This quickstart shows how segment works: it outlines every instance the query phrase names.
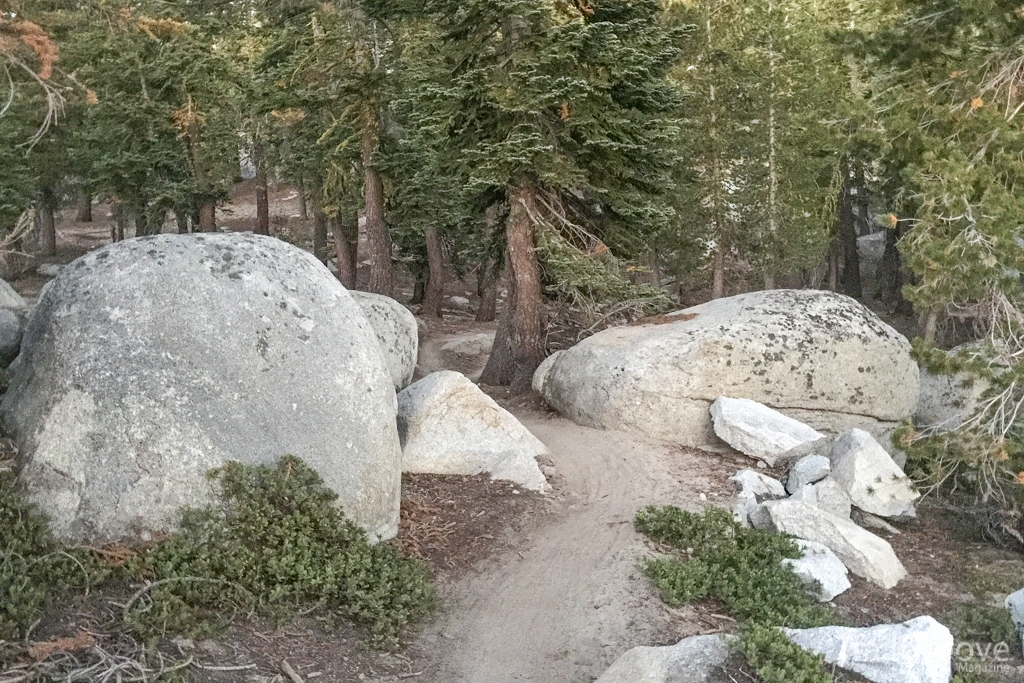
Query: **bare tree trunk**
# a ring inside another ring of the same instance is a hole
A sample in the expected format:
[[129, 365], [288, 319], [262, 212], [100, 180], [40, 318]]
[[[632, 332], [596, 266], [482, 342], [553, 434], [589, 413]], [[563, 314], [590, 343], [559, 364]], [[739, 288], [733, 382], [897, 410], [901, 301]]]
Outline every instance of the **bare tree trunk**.
[[254, 233], [260, 235], [270, 235], [270, 229], [268, 187], [268, 177], [262, 152], [257, 146], [256, 159], [257, 164], [256, 181], [256, 220], [254, 228]]
[[715, 250], [713, 256], [713, 275], [712, 298], [717, 299], [724, 297], [725, 293], [724, 270], [724, 247], [720, 244], [716, 244]]
[[774, 290], [776, 287], [776, 283], [774, 274], [769, 272], [764, 274], [763, 278], [764, 282], [764, 290]]
[[82, 190], [79, 195], [77, 212], [76, 217], [76, 222], [93, 222], [92, 208], [93, 198], [91, 193], [87, 190]]
[[495, 320], [496, 313], [498, 282], [498, 270], [497, 265], [492, 259], [481, 266], [481, 270], [478, 279], [478, 293], [480, 297], [480, 305], [476, 314], [476, 322], [491, 322]]
[[425, 238], [429, 271], [422, 304], [419, 310], [419, 315], [443, 318], [442, 308], [444, 292], [445, 266], [445, 259], [442, 239], [437, 228], [432, 226], [425, 229]]
[[187, 234], [189, 231], [189, 217], [187, 211], [175, 209], [175, 216], [178, 232], [178, 234]]
[[111, 230], [111, 241], [116, 242], [123, 241], [125, 237], [127, 217], [124, 204], [119, 203], [114, 206], [114, 221]]
[[355, 260], [352, 252], [352, 244], [347, 240], [342, 219], [340, 215], [331, 219], [335, 236], [337, 277], [347, 289], [354, 289], [356, 285], [356, 277]]
[[924, 320], [922, 337], [927, 341], [932, 342], [936, 340], [939, 316], [939, 311], [936, 307], [927, 311]]
[[410, 305], [417, 305], [422, 304], [425, 296], [426, 286], [426, 277], [425, 270], [422, 270], [416, 274], [415, 279], [413, 292]]
[[313, 253], [320, 261], [325, 262], [328, 257], [328, 218], [321, 208], [318, 201], [314, 201], [313, 212]]
[[393, 291], [392, 245], [384, 220], [383, 204], [384, 200], [382, 179], [373, 164], [377, 143], [377, 128], [378, 122], [374, 111], [366, 111], [362, 132], [362, 161], [364, 176], [364, 192], [367, 244], [370, 259], [370, 270], [367, 290], [371, 292], [391, 296]]
[[[535, 203], [535, 188], [530, 182], [523, 182], [510, 192], [510, 214], [506, 224], [506, 240], [510, 278], [510, 301], [499, 327], [506, 327], [508, 359], [502, 358], [503, 350], [497, 339], [481, 381], [496, 383], [484, 378], [507, 380], [514, 395], [530, 391], [533, 373], [545, 356], [545, 336], [546, 318], [539, 266], [535, 251], [535, 227], [530, 215]], [[492, 369], [492, 358], [495, 365]]]
[[200, 209], [199, 226], [201, 232], [212, 232], [216, 231], [216, 202], [213, 200], [204, 200], [201, 205]]
[[513, 314], [514, 295], [512, 296], [513, 281], [510, 277], [509, 284], [510, 295], [498, 324], [495, 339], [486, 365], [480, 377], [480, 383], [496, 386], [507, 386], [511, 383], [515, 373], [515, 364], [512, 353], [511, 344], [511, 330]]
[[302, 221], [306, 221], [309, 219], [305, 184], [300, 182], [298, 193], [300, 217]]
[[53, 189], [45, 186], [42, 191], [38, 209], [39, 221], [39, 247], [41, 256], [52, 256], [56, 254], [56, 238], [55, 213], [57, 206], [57, 198]]
[[837, 218], [840, 245], [843, 259], [843, 266], [840, 281], [841, 289], [844, 294], [860, 300], [863, 296], [857, 239], [856, 218], [853, 211], [852, 197], [847, 188], [843, 192]]
[[829, 289], [834, 292], [838, 290], [839, 280], [839, 253], [834, 241], [828, 256], [828, 277]]

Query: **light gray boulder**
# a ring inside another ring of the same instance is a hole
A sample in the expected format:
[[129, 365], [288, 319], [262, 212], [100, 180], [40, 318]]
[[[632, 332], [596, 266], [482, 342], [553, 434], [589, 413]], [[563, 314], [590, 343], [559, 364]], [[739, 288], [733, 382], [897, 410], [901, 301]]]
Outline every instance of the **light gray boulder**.
[[812, 454], [803, 457], [792, 465], [789, 471], [785, 489], [791, 494], [801, 489], [807, 485], [816, 483], [829, 475], [831, 471], [831, 465], [829, 459], [823, 455]]
[[1022, 652], [1024, 652], [1024, 588], [1009, 595], [1005, 600], [1004, 605], [1009, 612], [1012, 620], [1021, 638], [1021, 644]]
[[820, 543], [799, 539], [796, 542], [803, 551], [803, 557], [796, 559], [783, 559], [782, 564], [788, 567], [805, 582], [819, 601], [828, 602], [844, 592], [851, 587], [847, 568], [829, 548]]
[[495, 331], [487, 332], [467, 333], [454, 336], [440, 346], [440, 352], [462, 356], [477, 356], [490, 353], [495, 339]]
[[470, 300], [468, 298], [460, 296], [452, 296], [449, 300], [453, 305], [460, 306], [467, 306], [470, 304]]
[[[919, 397], [914, 414], [914, 423], [919, 427], [937, 427], [943, 430], [952, 430], [957, 428], [975, 411], [982, 396], [989, 386], [988, 381], [972, 377], [969, 373], [945, 374], [935, 374], [925, 369], [921, 369], [921, 383]], [[975, 344], [967, 344], [954, 348], [946, 353], [953, 355], [964, 352], [970, 352]]]
[[851, 572], [887, 589], [892, 588], [907, 575], [906, 570], [886, 541], [861, 528], [848, 519], [838, 517], [807, 503], [788, 499], [764, 502], [763, 509], [769, 517], [775, 530], [803, 539], [820, 543], [830, 549]]
[[403, 448], [403, 472], [462, 475], [489, 473], [493, 479], [509, 480], [535, 491], [551, 490], [535, 458], [549, 454], [548, 449], [511, 414], [499, 406], [461, 373], [450, 371], [431, 373], [398, 394], [398, 425]]
[[918, 398], [918, 368], [910, 353], [910, 343], [856, 300], [829, 292], [802, 290], [770, 290], [719, 299], [660, 318], [657, 323], [611, 328], [590, 336], [557, 357], [542, 387], [545, 400], [566, 417], [586, 426], [633, 431], [680, 444], [721, 450], [724, 446], [714, 433], [708, 407], [720, 396], [752, 399], [819, 430], [840, 431], [849, 427], [893, 424], [911, 415]]
[[720, 397], [712, 403], [710, 408], [715, 434], [730, 446], [744, 454], [766, 462], [770, 466], [774, 466], [783, 455], [801, 445], [821, 439], [823, 435], [804, 424], [757, 402], [747, 399]]
[[557, 360], [564, 351], [559, 349], [543, 360], [534, 373], [531, 384], [532, 389], [537, 393], [543, 395], [545, 384], [550, 372]]
[[39, 266], [36, 271], [39, 275], [46, 277], [56, 277], [60, 272], [64, 266], [60, 264], [50, 263], [44, 263]]
[[807, 484], [793, 494], [789, 499], [810, 504], [840, 518], [847, 519], [851, 517], [852, 502], [843, 489], [831, 477], [827, 477], [821, 481], [814, 484]]
[[342, 510], [373, 537], [388, 538], [397, 533], [401, 468], [394, 388], [374, 333], [359, 305], [315, 257], [280, 240], [250, 234], [158, 235], [128, 240], [93, 251], [69, 264], [44, 290], [26, 328], [21, 353], [12, 367], [11, 386], [0, 407], [4, 423], [15, 433], [23, 462], [21, 477], [32, 501], [48, 514], [53, 529], [62, 539], [93, 542], [134, 541], [173, 528], [182, 506], [202, 506], [213, 499], [206, 473], [230, 460], [251, 464], [272, 464], [288, 453], [306, 461], [338, 495]]
[[23, 332], [24, 322], [22, 316], [16, 311], [5, 308], [0, 308], [0, 367], [7, 367], [16, 357], [19, 351]]
[[415, 316], [404, 306], [392, 298], [381, 295], [353, 290], [349, 292], [353, 299], [359, 304], [376, 335], [397, 391], [405, 388], [412, 380], [416, 366], [418, 351], [418, 328]]
[[717, 635], [687, 637], [674, 645], [662, 647], [636, 647], [628, 651], [617, 660], [597, 679], [596, 683], [710, 683], [721, 680], [722, 667], [729, 659], [733, 652], [727, 640]]
[[13, 288], [9, 283], [4, 280], [0, 279], [0, 308], [11, 309], [17, 311], [23, 310], [28, 308], [28, 304]]
[[873, 683], [948, 683], [952, 675], [951, 657], [953, 652], [954, 638], [948, 629], [930, 616], [922, 616], [899, 624], [887, 624], [864, 628], [832, 626], [800, 630], [784, 629], [789, 640], [807, 650], [824, 656], [826, 662], [862, 675]]
[[839, 436], [834, 443], [830, 458], [832, 469], [831, 476], [849, 496], [853, 505], [867, 512], [883, 517], [901, 517], [913, 514], [914, 503], [920, 496], [910, 480], [872, 436], [863, 430], [854, 429]]

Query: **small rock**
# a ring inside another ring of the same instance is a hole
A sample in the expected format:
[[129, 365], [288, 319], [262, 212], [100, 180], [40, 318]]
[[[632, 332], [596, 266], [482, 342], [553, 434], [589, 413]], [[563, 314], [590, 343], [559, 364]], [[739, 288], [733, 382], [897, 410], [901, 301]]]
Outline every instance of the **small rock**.
[[453, 296], [449, 299], [452, 304], [460, 306], [465, 306], [469, 305], [470, 301], [469, 299], [461, 296]]
[[823, 655], [826, 662], [862, 675], [874, 683], [948, 683], [952, 675], [951, 662], [954, 640], [949, 630], [930, 616], [923, 616], [898, 624], [888, 624], [865, 628], [855, 628], [832, 626], [801, 630], [783, 629], [792, 642], [809, 651]]
[[851, 516], [852, 521], [861, 526], [867, 529], [873, 529], [879, 531], [884, 531], [890, 534], [898, 535], [902, 532], [881, 518], [866, 512], [859, 510], [853, 510]]
[[717, 680], [720, 667], [731, 657], [732, 649], [726, 640], [716, 635], [686, 637], [675, 645], [662, 647], [636, 647], [628, 651], [617, 660], [597, 679], [596, 683], [710, 683]]
[[920, 497], [909, 479], [885, 450], [868, 432], [858, 429], [853, 429], [836, 439], [831, 453], [832, 477], [846, 492], [855, 506], [867, 512], [884, 517], [896, 517], [908, 514], [913, 507], [913, 501]]
[[804, 552], [803, 558], [795, 559], [784, 559], [783, 564], [789, 567], [806, 583], [813, 588], [813, 595], [822, 602], [828, 602], [851, 587], [847, 569], [834, 553], [822, 544], [797, 538], [797, 543]]
[[1006, 608], [1010, 613], [1011, 618], [1014, 623], [1021, 638], [1021, 643], [1022, 651], [1024, 651], [1024, 588], [1009, 595], [1005, 600], [1004, 604]]
[[849, 520], [836, 516], [806, 503], [790, 499], [767, 501], [762, 506], [770, 517], [773, 529], [803, 539], [821, 543], [833, 551], [850, 571], [886, 589], [893, 587], [908, 574], [906, 570], [886, 541], [863, 529]]
[[802, 457], [790, 469], [785, 489], [791, 494], [801, 489], [806, 485], [816, 483], [829, 475], [831, 468], [829, 459], [821, 455], [813, 454]]
[[398, 393], [398, 429], [403, 449], [403, 471], [420, 473], [470, 475], [488, 472], [493, 479], [510, 480], [532, 491], [546, 491], [550, 488], [536, 460], [538, 456], [549, 455], [548, 449], [510, 413], [502, 408], [460, 372], [442, 371], [427, 376]]
[[715, 435], [743, 454], [765, 461], [770, 466], [774, 466], [784, 454], [801, 444], [823, 438], [822, 434], [804, 424], [753, 400], [720, 397], [710, 407]]
[[490, 353], [492, 348], [495, 336], [495, 332], [482, 332], [478, 333], [471, 333], [458, 335], [453, 337], [439, 347], [442, 352], [452, 353], [464, 356], [475, 356]]
[[850, 498], [840, 486], [829, 476], [817, 483], [806, 485], [792, 495], [791, 500], [806, 502], [843, 519], [850, 519], [852, 504]]
[[11, 285], [4, 280], [0, 279], [0, 308], [4, 308], [18, 310], [24, 309], [28, 307], [27, 302], [15, 291]]
[[770, 499], [780, 499], [786, 497], [786, 490], [780, 481], [750, 469], [742, 469], [728, 479], [735, 483], [740, 488], [741, 492], [750, 492], [757, 497], [758, 502]]
[[56, 277], [60, 272], [63, 267], [61, 264], [45, 263], [37, 268], [36, 272], [40, 275], [47, 277]]

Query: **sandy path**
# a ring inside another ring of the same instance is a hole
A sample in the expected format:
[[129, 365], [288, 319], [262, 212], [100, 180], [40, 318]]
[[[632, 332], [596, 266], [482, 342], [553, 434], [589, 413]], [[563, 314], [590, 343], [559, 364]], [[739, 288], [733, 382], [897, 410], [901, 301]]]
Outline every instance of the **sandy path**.
[[422, 680], [435, 682], [498, 683], [528, 680], [538, 683], [571, 683], [592, 681], [620, 654], [634, 645], [651, 644], [664, 634], [667, 611], [637, 571], [637, 559], [647, 552], [631, 523], [637, 508], [650, 503], [672, 503], [688, 509], [701, 509], [706, 504], [698, 495], [721, 487], [721, 478], [712, 471], [708, 457], [675, 449], [631, 435], [583, 428], [563, 419], [521, 415], [521, 419], [549, 448], [562, 481], [556, 493], [555, 509], [518, 550], [509, 551], [485, 571], [450, 587], [443, 612], [422, 638], [425, 649], [436, 651], [436, 665], [429, 667]]

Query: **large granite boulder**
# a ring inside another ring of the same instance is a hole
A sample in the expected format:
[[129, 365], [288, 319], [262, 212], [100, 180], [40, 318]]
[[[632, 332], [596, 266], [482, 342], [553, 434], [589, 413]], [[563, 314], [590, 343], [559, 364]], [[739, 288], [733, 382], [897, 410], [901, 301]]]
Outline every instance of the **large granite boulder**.
[[[941, 430], [953, 430], [957, 428], [976, 411], [984, 393], [989, 389], [988, 380], [973, 377], [967, 372], [952, 374], [935, 374], [926, 369], [921, 369], [919, 399], [914, 412], [914, 422], [919, 427], [937, 427]], [[946, 353], [953, 356], [978, 350], [977, 343], [970, 343], [955, 348]]]
[[433, 373], [411, 385], [398, 394], [398, 426], [403, 448], [403, 472], [460, 475], [490, 474], [493, 479], [508, 480], [538, 492], [551, 490], [535, 458], [549, 454], [547, 447], [513, 416], [462, 374], [453, 370]]
[[630, 649], [617, 660], [594, 683], [714, 683], [723, 679], [725, 675], [724, 668], [734, 650], [725, 638], [715, 635], [705, 635], [686, 638], [671, 646], [657, 647], [640, 646]]
[[12, 367], [11, 387], [0, 408], [5, 423], [16, 435], [23, 463], [21, 478], [32, 500], [49, 515], [54, 530], [63, 539], [99, 542], [145, 538], [150, 532], [172, 529], [182, 505], [199, 506], [212, 500], [206, 472], [230, 460], [269, 464], [288, 454], [304, 459], [337, 494], [344, 512], [372, 536], [386, 538], [397, 533], [401, 455], [396, 424], [396, 399], [392, 380], [369, 322], [347, 291], [315, 257], [282, 241], [257, 235], [164, 235], [123, 241], [92, 252], [71, 263], [46, 287], [28, 323], [20, 356]]
[[416, 366], [418, 351], [418, 326], [414, 315], [404, 306], [397, 301], [387, 296], [353, 290], [349, 293], [362, 309], [376, 336], [396, 389], [401, 390], [411, 383]]
[[948, 629], [930, 616], [921, 616], [899, 624], [885, 624], [863, 628], [831, 626], [800, 630], [785, 629], [786, 636], [800, 647], [823, 656], [826, 662], [862, 675], [873, 683], [949, 683], [952, 673], [951, 659], [953, 652], [954, 638]]
[[838, 431], [855, 426], [880, 431], [912, 414], [918, 397], [919, 372], [906, 339], [855, 300], [827, 291], [771, 290], [720, 299], [659, 318], [657, 322], [609, 329], [595, 334], [559, 355], [544, 371], [544, 378], [538, 385], [548, 403], [564, 415], [583, 425], [639, 432], [689, 446], [724, 448], [713, 432], [709, 406], [720, 396], [752, 399], [819, 430]]

